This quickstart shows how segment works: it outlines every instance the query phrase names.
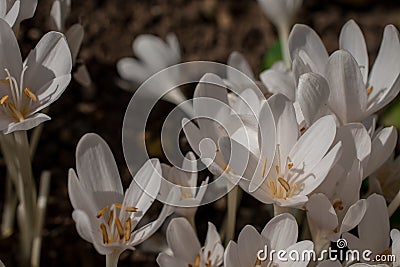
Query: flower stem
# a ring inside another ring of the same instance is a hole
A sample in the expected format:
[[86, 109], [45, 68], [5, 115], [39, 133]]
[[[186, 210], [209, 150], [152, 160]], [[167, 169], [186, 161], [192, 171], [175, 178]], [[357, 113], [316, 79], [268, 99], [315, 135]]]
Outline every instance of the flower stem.
[[14, 231], [13, 227], [14, 223], [15, 215], [17, 204], [17, 195], [15, 194], [15, 190], [13, 186], [13, 182], [11, 178], [9, 173], [7, 173], [6, 180], [6, 188], [4, 204], [3, 210], [3, 214], [1, 226], [1, 233], [2, 237], [6, 237], [10, 236], [13, 232]]
[[284, 26], [278, 27], [278, 33], [281, 45], [281, 49], [284, 62], [287, 69], [290, 70], [291, 68], [291, 63], [289, 47], [288, 41], [289, 35], [289, 27], [286, 26], [286, 25], [282, 25]]
[[275, 216], [285, 213], [290, 213], [290, 208], [286, 207], [282, 207], [275, 204], [273, 204], [274, 206], [274, 216]]
[[389, 217], [391, 217], [400, 205], [400, 189], [394, 198], [389, 205], [388, 208]]
[[228, 205], [227, 216], [227, 222], [226, 220], [227, 226], [226, 231], [225, 242], [226, 246], [228, 244], [230, 240], [233, 240], [235, 231], [236, 220], [236, 216], [238, 199], [238, 186], [234, 186], [232, 190], [228, 193], [228, 200], [227, 207]]
[[107, 254], [106, 257], [106, 267], [117, 267], [118, 262], [121, 251], [114, 250], [111, 254]]
[[41, 236], [45, 217], [47, 202], [49, 192], [51, 173], [48, 171], [43, 171], [40, 180], [40, 185], [38, 201], [37, 206], [37, 211], [35, 225], [33, 240], [32, 250], [31, 267], [40, 267], [40, 253], [41, 249], [42, 237]]

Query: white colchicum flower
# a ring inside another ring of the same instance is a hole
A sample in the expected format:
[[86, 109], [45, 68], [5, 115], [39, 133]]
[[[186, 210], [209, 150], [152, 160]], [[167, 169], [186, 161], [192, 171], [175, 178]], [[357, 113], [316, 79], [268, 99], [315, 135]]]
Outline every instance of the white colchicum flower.
[[[77, 145], [76, 158], [77, 175], [72, 168], [69, 172], [68, 189], [71, 202], [74, 209], [72, 216], [76, 223], [77, 231], [81, 237], [92, 244], [100, 254], [107, 255], [107, 266], [116, 266], [120, 254], [127, 249], [135, 250], [134, 247], [150, 237], [173, 211], [173, 207], [165, 205], [156, 220], [138, 229], [134, 230], [157, 196], [160, 186], [161, 176], [161, 169], [158, 159], [148, 160], [139, 171], [124, 194], [121, 181], [115, 160], [110, 149], [104, 140], [96, 134], [85, 134]], [[143, 187], [139, 187], [138, 182]]]
[[169, 255], [163, 252], [157, 257], [157, 263], [162, 267], [168, 267], [172, 266], [177, 267], [186, 267], [190, 266], [195, 267], [217, 267], [221, 265], [223, 261], [224, 249], [221, 244], [220, 237], [214, 225], [209, 222], [207, 235], [204, 246], [202, 247], [194, 230], [188, 221], [183, 218], [175, 218], [170, 223], [167, 230], [167, 241], [169, 246], [172, 251], [173, 255]]
[[194, 225], [194, 217], [206, 191], [208, 182], [208, 178], [200, 184], [200, 189], [196, 192], [198, 176], [197, 167], [197, 163], [195, 155], [190, 151], [185, 157], [191, 162], [184, 162], [182, 165], [182, 169], [172, 166], [172, 167], [166, 164], [161, 164], [163, 176], [167, 181], [164, 181], [161, 185], [160, 194], [167, 197], [173, 186], [180, 186], [180, 201], [178, 201], [174, 214], [185, 217]]
[[280, 1], [272, 0], [258, 0], [258, 2], [265, 13], [268, 17], [274, 24], [278, 28], [290, 28], [293, 22], [295, 16], [299, 10], [304, 0], [278, 0]]
[[[181, 62], [181, 55], [179, 42], [176, 35], [172, 33], [167, 35], [165, 43], [160, 37], [148, 34], [138, 36], [134, 41], [132, 47], [135, 55], [138, 59], [127, 57], [120, 59], [117, 64], [117, 70], [122, 79], [138, 86], [154, 74], [173, 65], [177, 64]], [[179, 104], [187, 99], [180, 90], [173, 90], [164, 96], [164, 99], [174, 104]], [[173, 85], [175, 80], [179, 78], [169, 75], [164, 80], [160, 82], [160, 86], [171, 88], [167, 85]], [[123, 86], [124, 89], [131, 90], [135, 87], [129, 86]], [[157, 90], [157, 88], [149, 88], [149, 90]], [[153, 92], [149, 92], [149, 94], [153, 94]], [[155, 91], [154, 94], [158, 94]]]
[[15, 26], [18, 29], [20, 22], [26, 19], [32, 18], [35, 12], [37, 5], [37, 0], [5, 0], [0, 2], [0, 18], [5, 20], [11, 27]]
[[[246, 267], [253, 266], [257, 267], [278, 266], [307, 266], [310, 259], [307, 259], [295, 261], [289, 258], [288, 253], [291, 251], [295, 251], [302, 255], [302, 252], [306, 250], [313, 250], [313, 243], [308, 240], [297, 242], [298, 232], [298, 226], [294, 217], [290, 213], [285, 213], [277, 216], [268, 222], [260, 234], [253, 226], [248, 225], [243, 228], [239, 235], [237, 243], [233, 241], [230, 241], [225, 251], [224, 260], [224, 266], [229, 267]], [[277, 252], [282, 250], [286, 252], [287, 261], [281, 260], [277, 257], [277, 253], [272, 255], [276, 258], [270, 258], [269, 253], [273, 250]], [[259, 253], [260, 249], [264, 253]]]
[[388, 211], [385, 200], [381, 195], [373, 194], [367, 198], [367, 209], [363, 217], [358, 226], [358, 238], [349, 233], [344, 233], [343, 237], [347, 240], [349, 248], [357, 250], [361, 253], [368, 249], [373, 253], [369, 256], [372, 260], [377, 255], [388, 254], [390, 251], [390, 227]]
[[52, 28], [55, 28], [57, 31], [64, 32], [65, 28], [65, 24], [66, 20], [69, 15], [71, 8], [71, 0], [54, 0], [51, 9], [50, 13]]
[[[280, 93], [269, 98], [267, 102], [271, 108], [273, 116], [264, 116], [267, 112], [265, 106], [261, 109], [259, 143], [261, 152], [259, 156], [254, 154], [236, 141], [225, 138], [220, 141], [222, 154], [229, 160], [231, 147], [236, 159], [231, 162], [229, 167], [237, 173], [244, 173], [240, 184], [243, 189], [261, 201], [268, 204], [273, 203], [282, 207], [301, 207], [308, 199], [308, 195], [312, 192], [322, 183], [326, 176], [341, 154], [341, 142], [334, 143], [336, 132], [336, 125], [332, 116], [326, 116], [319, 119], [301, 136], [292, 102]], [[265, 156], [272, 153], [265, 150], [272, 149], [266, 145], [275, 141], [270, 139], [270, 125], [276, 125], [276, 147], [271, 150], [276, 154], [272, 157]], [[272, 164], [272, 168], [267, 168], [267, 163]], [[256, 181], [252, 188], [251, 181]], [[243, 162], [248, 163], [243, 166]]]
[[23, 63], [17, 41], [13, 32], [10, 27], [5, 21], [0, 19], [0, 39], [1, 43], [0, 70], [1, 89], [0, 98], [0, 130], [7, 134], [14, 131], [30, 129], [51, 118], [46, 115], [38, 112], [59, 98], [69, 83], [71, 76], [70, 74], [72, 66], [70, 51], [64, 36], [60, 33], [54, 32], [50, 32], [43, 36], [35, 48], [29, 54]]
[[314, 72], [326, 77], [329, 83], [331, 91], [329, 99], [329, 106], [343, 124], [350, 122], [361, 122], [374, 113], [381, 109], [394, 99], [400, 90], [400, 55], [396, 52], [400, 50], [400, 43], [398, 30], [392, 25], [387, 25], [385, 28], [382, 41], [378, 55], [370, 72], [368, 70], [368, 56], [364, 37], [358, 25], [352, 19], [343, 26], [340, 37], [340, 50], [335, 52], [329, 57], [328, 53], [319, 36], [309, 27], [305, 25], [295, 25], [289, 37], [289, 46], [292, 60], [297, 57]]

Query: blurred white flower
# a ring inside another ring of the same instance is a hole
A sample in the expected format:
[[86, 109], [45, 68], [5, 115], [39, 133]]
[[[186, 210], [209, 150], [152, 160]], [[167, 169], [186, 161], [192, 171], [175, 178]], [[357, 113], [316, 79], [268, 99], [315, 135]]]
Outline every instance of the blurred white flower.
[[177, 267], [185, 267], [189, 266], [198, 267], [216, 267], [221, 265], [223, 261], [224, 248], [221, 244], [219, 235], [214, 225], [209, 222], [207, 235], [204, 246], [202, 247], [194, 230], [188, 221], [183, 218], [175, 218], [170, 223], [167, 230], [167, 241], [169, 246], [172, 251], [173, 255], [169, 255], [166, 253], [160, 253], [156, 260], [160, 267], [168, 267], [172, 266]]
[[288, 28], [288, 29], [292, 26], [293, 20], [295, 16], [299, 10], [304, 0], [258, 0], [258, 2], [265, 13], [277, 28]]
[[173, 207], [165, 205], [156, 220], [138, 229], [134, 230], [156, 198], [160, 188], [161, 174], [161, 169], [158, 159], [148, 160], [139, 171], [124, 194], [121, 181], [113, 154], [104, 140], [96, 134], [85, 134], [77, 145], [76, 158], [77, 175], [72, 168], [69, 172], [68, 189], [71, 202], [74, 209], [73, 215], [79, 235], [88, 242], [92, 243], [98, 252], [103, 255], [107, 255], [107, 262], [112, 262], [111, 266], [116, 266], [120, 253], [127, 249], [134, 250], [134, 247], [150, 237], [173, 211]]
[[[230, 156], [230, 150], [235, 151], [233, 157], [238, 159], [232, 160], [229, 167], [237, 173], [243, 173], [241, 184], [242, 188], [259, 200], [267, 204], [273, 203], [283, 207], [301, 207], [308, 199], [307, 195], [314, 191], [322, 182], [341, 154], [341, 142], [334, 143], [336, 132], [336, 125], [332, 116], [325, 116], [318, 120], [299, 138], [300, 134], [293, 105], [291, 101], [281, 94], [277, 94], [268, 99], [268, 103], [271, 108], [273, 116], [262, 116], [268, 112], [262, 107], [260, 119], [260, 131], [258, 143], [261, 151], [259, 156], [252, 153], [246, 148], [234, 140], [224, 139], [220, 141], [221, 149], [226, 161]], [[272, 152], [265, 149], [271, 150], [270, 143], [275, 144], [270, 135], [270, 125], [276, 125], [276, 149], [272, 146], [273, 157], [266, 157]], [[250, 186], [252, 180], [256, 181], [255, 188]], [[272, 164], [272, 168], [267, 169], [267, 163]]]
[[0, 35], [1, 43], [0, 48], [2, 56], [0, 58], [0, 74], [1, 86], [0, 103], [1, 107], [0, 118], [0, 130], [7, 134], [14, 131], [30, 129], [51, 118], [46, 115], [38, 112], [49, 105], [60, 97], [70, 81], [70, 74], [72, 66], [71, 59], [71, 54], [64, 36], [60, 33], [54, 32], [50, 32], [43, 36], [35, 48], [29, 54], [23, 63], [16, 38], [9, 25], [4, 21], [0, 19]]
[[392, 25], [387, 25], [385, 28], [381, 45], [379, 52], [370, 73], [368, 73], [368, 56], [364, 37], [358, 25], [351, 19], [343, 26], [340, 37], [340, 50], [335, 52], [329, 57], [328, 53], [321, 40], [314, 30], [305, 25], [295, 25], [289, 37], [289, 46], [292, 59], [298, 57], [314, 72], [325, 76], [328, 80], [331, 91], [329, 99], [329, 106], [343, 124], [350, 122], [360, 122], [364, 120], [372, 114], [378, 111], [385, 106], [395, 98], [400, 90], [400, 55], [396, 52], [400, 50], [400, 43], [398, 30]]
[[5, 1], [5, 0], [0, 2], [0, 18], [6, 21], [10, 26], [11, 27], [13, 26], [17, 19], [20, 8], [20, 0], [12, 1]]
[[200, 189], [196, 192], [198, 176], [197, 167], [197, 163], [195, 155], [191, 152], [186, 155], [186, 159], [190, 162], [184, 161], [182, 165], [182, 169], [164, 164], [161, 165], [163, 176], [167, 181], [165, 181], [161, 184], [160, 195], [168, 196], [173, 186], [180, 186], [180, 201], [178, 201], [175, 211], [175, 215], [186, 217], [194, 226], [194, 219], [197, 209], [201, 202], [207, 189], [208, 178], [200, 184]]
[[[304, 250], [313, 250], [313, 243], [308, 240], [297, 242], [298, 232], [298, 226], [294, 217], [291, 214], [285, 213], [277, 216], [270, 220], [264, 228], [261, 234], [252, 226], [248, 225], [243, 228], [239, 235], [237, 243], [233, 241], [230, 241], [226, 249], [224, 257], [224, 266], [229, 267], [244, 267], [255, 266], [259, 267], [276, 266], [307, 266], [310, 259], [302, 261], [293, 261], [288, 256], [288, 261], [280, 261], [279, 258], [269, 258], [269, 255], [259, 255], [258, 251], [267, 249], [267, 253], [273, 250], [278, 251], [284, 250], [285, 252], [296, 251], [301, 255]], [[261, 261], [258, 257], [259, 256], [267, 257], [265, 261]]]
[[54, 0], [50, 11], [51, 23], [52, 28], [56, 29], [57, 31], [64, 32], [65, 28], [65, 24], [66, 20], [69, 15], [71, 8], [71, 0]]
[[[181, 62], [181, 55], [179, 42], [176, 35], [172, 33], [167, 35], [165, 43], [160, 37], [148, 34], [138, 36], [133, 43], [133, 50], [137, 59], [126, 57], [119, 60], [117, 64], [117, 69], [121, 78], [137, 86], [142, 83], [154, 74], [173, 65], [177, 64]], [[173, 90], [164, 96], [164, 99], [174, 104], [179, 104], [187, 99], [180, 90]], [[162, 81], [160, 81], [160, 86], [169, 88], [168, 85], [173, 85], [175, 80], [179, 78], [169, 75]], [[137, 87], [125, 86], [122, 88], [129, 90]], [[157, 88], [149, 88], [149, 90], [157, 90]], [[153, 92], [149, 92], [149, 94], [153, 94]], [[180, 75], [178, 72], [176, 75]]]

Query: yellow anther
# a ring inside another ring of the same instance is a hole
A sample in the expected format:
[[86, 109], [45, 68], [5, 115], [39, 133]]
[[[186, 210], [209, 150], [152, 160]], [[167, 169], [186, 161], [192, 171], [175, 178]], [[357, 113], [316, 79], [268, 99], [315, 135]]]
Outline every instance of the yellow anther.
[[21, 112], [17, 109], [16, 109], [15, 105], [11, 102], [8, 102], [7, 104], [9, 108], [13, 114], [16, 119], [20, 122], [24, 121], [24, 117]]
[[274, 181], [270, 180], [268, 180], [268, 186], [270, 190], [270, 192], [271, 190], [273, 194], [276, 195], [277, 192], [276, 187]]
[[297, 187], [298, 187], [296, 183], [295, 182], [292, 186], [293, 190], [297, 189]]
[[374, 88], [375, 87], [371, 86], [367, 89], [367, 91], [366, 92], [368, 97], [370, 95]]
[[9, 96], [8, 95], [4, 95], [0, 100], [0, 104], [2, 105], [8, 100]]
[[118, 203], [115, 203], [114, 205], [117, 209], [121, 209], [122, 208], [122, 204]]
[[108, 205], [102, 209], [97, 215], [96, 217], [99, 218], [103, 215], [109, 210], [109, 206]]
[[125, 206], [125, 211], [128, 212], [137, 212], [138, 210], [139, 209], [135, 207], [131, 207], [127, 206], [126, 208]]
[[267, 157], [265, 157], [263, 162], [262, 173], [262, 177], [266, 176], [265, 175], [267, 161]]
[[257, 258], [256, 263], [255, 261], [254, 267], [259, 266], [260, 266], [262, 262], [261, 261], [261, 260]]
[[199, 267], [200, 265], [200, 256], [198, 255], [195, 260], [194, 265], [194, 267]]
[[131, 220], [132, 219], [128, 218], [125, 223], [125, 241], [128, 241], [130, 239], [131, 235]]
[[293, 168], [294, 164], [292, 163], [288, 163], [288, 165], [287, 165], [289, 170]]
[[193, 198], [193, 194], [189, 193], [182, 193], [181, 195], [181, 199], [184, 199]]
[[280, 177], [279, 176], [278, 181], [285, 190], [287, 192], [291, 191], [290, 190], [290, 186], [288, 182], [284, 179]]
[[109, 217], [108, 222], [107, 222], [110, 227], [112, 220], [113, 222], [114, 214], [114, 210], [111, 210], [110, 213]]
[[104, 223], [101, 223], [100, 228], [102, 232], [103, 242], [105, 244], [109, 243], [107, 242], [109, 241], [107, 232], [106, 227]]
[[344, 203], [340, 200], [338, 200], [334, 202], [333, 207], [335, 210], [342, 210], [344, 209], [343, 204]]
[[28, 98], [30, 98], [33, 102], [37, 102], [38, 100], [36, 95], [27, 87], [24, 90], [24, 92]]
[[122, 224], [118, 217], [115, 218], [115, 224], [120, 238], [121, 240], [124, 236], [124, 233]]
[[8, 79], [0, 79], [0, 83], [4, 84], [8, 84], [9, 86], [10, 82]]

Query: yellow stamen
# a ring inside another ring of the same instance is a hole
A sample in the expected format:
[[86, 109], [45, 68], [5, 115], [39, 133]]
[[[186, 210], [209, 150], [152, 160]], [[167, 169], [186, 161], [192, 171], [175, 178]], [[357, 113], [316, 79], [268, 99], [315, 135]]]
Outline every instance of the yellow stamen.
[[109, 210], [109, 206], [108, 205], [102, 209], [97, 215], [96, 217], [99, 218], [103, 215]]
[[125, 223], [125, 241], [128, 241], [130, 239], [131, 235], [131, 220], [132, 219], [128, 218]]
[[369, 96], [373, 90], [374, 88], [375, 87], [371, 86], [367, 89], [367, 96]]
[[276, 187], [274, 181], [270, 180], [268, 180], [268, 186], [270, 190], [271, 191], [272, 191], [275, 196], [277, 192], [276, 190]]
[[128, 212], [137, 212], [138, 210], [139, 209], [135, 207], [131, 207], [127, 206], [126, 208], [125, 206], [125, 211]]
[[105, 224], [103, 223], [101, 223], [100, 227], [102, 232], [103, 242], [105, 244], [109, 243], [108, 242], [108, 236]]
[[115, 218], [115, 224], [120, 238], [121, 240], [124, 236], [124, 234], [122, 224], [118, 217]]
[[27, 87], [24, 89], [24, 93], [34, 102], [37, 102], [38, 100], [36, 95]]
[[262, 262], [261, 261], [261, 260], [257, 258], [256, 263], [255, 261], [254, 267], [259, 266], [260, 266]]
[[262, 177], [266, 176], [265, 175], [267, 161], [267, 157], [265, 157], [263, 162], [262, 173]]
[[4, 95], [0, 100], [0, 104], [2, 105], [8, 100], [9, 96], [8, 95]]
[[20, 122], [24, 121], [24, 117], [20, 111], [16, 109], [15, 105], [11, 102], [7, 103], [9, 108], [12, 112], [15, 118]]
[[110, 213], [109, 218], [107, 223], [109, 224], [107, 225], [111, 225], [112, 219], [113, 221], [114, 214], [114, 210], [111, 210]]
[[121, 209], [122, 208], [122, 204], [118, 203], [114, 204], [114, 205], [117, 209]]
[[294, 164], [292, 163], [288, 163], [288, 165], [287, 165], [290, 171], [291, 168], [293, 168]]
[[280, 169], [278, 165], [277, 164], [275, 167], [277, 175], [278, 173], [279, 175]]
[[287, 192], [291, 191], [290, 190], [290, 186], [288, 182], [284, 179], [280, 177], [279, 176], [278, 181], [282, 186], [285, 190]]

